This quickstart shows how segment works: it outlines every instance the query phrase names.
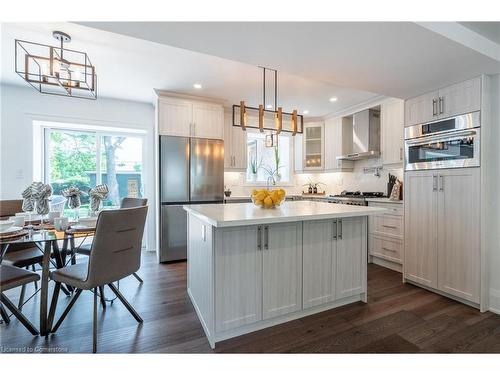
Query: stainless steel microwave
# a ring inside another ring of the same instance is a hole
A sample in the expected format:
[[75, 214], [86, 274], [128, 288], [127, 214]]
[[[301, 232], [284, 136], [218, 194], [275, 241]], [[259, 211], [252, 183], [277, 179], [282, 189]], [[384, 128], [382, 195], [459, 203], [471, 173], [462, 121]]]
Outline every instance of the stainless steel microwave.
[[467, 114], [423, 124], [413, 126], [405, 128], [405, 170], [417, 170], [474, 167], [480, 166], [480, 112], [473, 112]]

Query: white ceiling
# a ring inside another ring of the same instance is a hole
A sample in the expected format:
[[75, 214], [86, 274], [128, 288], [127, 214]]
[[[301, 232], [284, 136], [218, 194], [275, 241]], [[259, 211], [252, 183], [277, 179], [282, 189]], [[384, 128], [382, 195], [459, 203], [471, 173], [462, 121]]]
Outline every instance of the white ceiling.
[[[36, 42], [57, 45], [57, 41], [52, 38], [52, 30], [59, 30], [69, 33], [73, 39], [68, 48], [87, 52], [97, 71], [98, 77], [99, 96], [147, 102], [152, 102], [155, 96], [153, 89], [159, 89], [225, 99], [228, 106], [244, 99], [249, 106], [261, 104], [262, 92], [262, 71], [256, 66], [138, 39], [70, 23], [3, 23], [1, 39], [2, 46], [1, 63], [1, 81], [10, 84], [29, 86], [14, 72], [14, 38]], [[350, 107], [377, 97], [378, 95], [368, 92], [339, 87], [331, 84], [291, 75], [280, 72], [278, 98], [285, 111], [309, 109], [309, 116], [320, 116]], [[196, 81], [203, 85], [203, 90], [194, 90], [193, 85]], [[339, 100], [334, 103], [328, 102], [333, 95]]]
[[474, 31], [483, 36], [500, 45], [500, 22], [459, 22], [464, 26]]
[[500, 72], [500, 62], [425, 27], [425, 25], [408, 22], [314, 22], [226, 22], [91, 22], [86, 25], [165, 44], [209, 54], [254, 65], [263, 65], [277, 68], [292, 74], [335, 85], [373, 92], [395, 97], [406, 98], [452, 83], [473, 77], [483, 73], [491, 74]]

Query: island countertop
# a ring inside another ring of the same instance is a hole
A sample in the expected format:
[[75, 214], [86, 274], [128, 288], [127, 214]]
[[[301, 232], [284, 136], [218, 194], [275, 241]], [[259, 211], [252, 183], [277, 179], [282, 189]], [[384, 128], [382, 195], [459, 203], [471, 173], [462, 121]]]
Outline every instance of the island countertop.
[[355, 217], [373, 215], [384, 213], [387, 209], [376, 207], [358, 206], [309, 201], [285, 201], [278, 207], [274, 209], [266, 209], [258, 207], [251, 203], [218, 204], [186, 205], [183, 206], [184, 210], [210, 225], [214, 227], [232, 227], [239, 226], [301, 221]]

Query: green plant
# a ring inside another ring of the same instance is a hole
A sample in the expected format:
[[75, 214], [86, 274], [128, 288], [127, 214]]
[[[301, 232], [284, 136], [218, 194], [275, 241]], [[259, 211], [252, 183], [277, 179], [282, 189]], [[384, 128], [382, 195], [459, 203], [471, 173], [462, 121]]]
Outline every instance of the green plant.
[[250, 160], [250, 165], [251, 173], [253, 174], [257, 174], [259, 168], [261, 168], [262, 164], [262, 158], [258, 164], [257, 163], [256, 157]]

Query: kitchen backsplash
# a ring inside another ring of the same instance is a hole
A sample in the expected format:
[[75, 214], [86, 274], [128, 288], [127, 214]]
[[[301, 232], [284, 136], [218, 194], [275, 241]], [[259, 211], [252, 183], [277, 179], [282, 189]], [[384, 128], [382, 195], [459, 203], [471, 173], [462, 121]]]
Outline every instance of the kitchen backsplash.
[[[365, 160], [356, 161], [353, 172], [306, 173], [292, 175], [293, 182], [289, 184], [275, 186], [283, 187], [287, 192], [287, 194], [300, 194], [307, 187], [302, 186], [310, 181], [315, 182], [323, 182], [326, 186], [325, 190], [327, 194], [337, 194], [344, 190], [355, 191], [379, 191], [387, 193], [388, 173], [395, 175], [402, 181], [403, 179], [403, 170], [401, 166], [385, 166], [380, 171], [380, 177], [375, 176], [373, 172], [365, 173], [363, 169], [368, 168], [381, 167], [380, 159], [369, 159]], [[232, 196], [249, 196], [252, 190], [256, 188], [255, 186], [249, 186], [245, 181], [245, 173], [233, 172], [225, 172], [224, 176], [225, 180], [225, 185], [230, 188], [232, 192]]]

